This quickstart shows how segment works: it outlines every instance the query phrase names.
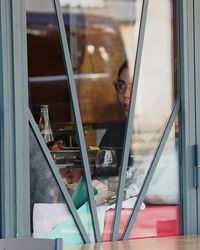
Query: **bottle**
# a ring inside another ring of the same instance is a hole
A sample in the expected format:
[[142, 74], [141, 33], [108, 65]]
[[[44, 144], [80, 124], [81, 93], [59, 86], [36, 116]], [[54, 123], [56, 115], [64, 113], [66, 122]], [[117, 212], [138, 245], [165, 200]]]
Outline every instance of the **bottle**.
[[50, 122], [49, 117], [48, 105], [41, 105], [40, 110], [40, 117], [39, 121], [38, 126], [43, 137], [45, 142], [49, 148], [54, 142], [54, 140], [51, 126]]

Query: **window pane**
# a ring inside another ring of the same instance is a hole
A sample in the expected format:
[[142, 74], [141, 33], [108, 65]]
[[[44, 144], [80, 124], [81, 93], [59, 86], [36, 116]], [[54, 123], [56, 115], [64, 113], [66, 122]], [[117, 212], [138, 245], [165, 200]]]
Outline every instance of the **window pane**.
[[[69, 91], [68, 80], [69, 79], [65, 71], [59, 35], [59, 32], [53, 1], [38, 1], [34, 3], [27, 1], [27, 29], [28, 51], [29, 94], [29, 106], [47, 145], [46, 152], [49, 149], [55, 163], [54, 170], [60, 173], [59, 179], [63, 181], [66, 186], [66, 190], [70, 194], [75, 207], [86, 231], [90, 236], [91, 241], [94, 241], [93, 228], [88, 202], [88, 194], [83, 171], [82, 162], [77, 135], [75, 127], [73, 108]], [[31, 198], [33, 214], [33, 233], [35, 237], [46, 238], [64, 238], [64, 244], [73, 244], [84, 243], [68, 207], [64, 204], [65, 200], [61, 194], [59, 187], [41, 148], [35, 137], [31, 142], [30, 147], [31, 152], [30, 156], [31, 168]], [[65, 17], [66, 29], [66, 34], [68, 34], [69, 28], [69, 16]], [[50, 126], [52, 131], [52, 137], [49, 136]], [[48, 210], [51, 215], [46, 216]], [[45, 203], [41, 205], [37, 203]], [[67, 239], [65, 236], [67, 231]], [[73, 234], [73, 238], [69, 236]], [[31, 135], [31, 138], [35, 136]], [[41, 226], [45, 224], [45, 227]]]
[[[132, 141], [130, 149], [132, 163], [129, 167], [127, 173], [129, 183], [126, 191], [137, 190], [139, 193], [154, 157], [166, 125], [172, 111], [177, 95], [176, 48], [175, 20], [174, 11], [174, 1], [163, 1], [151, 0], [149, 4], [142, 56], [138, 86], [135, 111], [133, 124]], [[147, 216], [143, 230], [139, 231], [139, 218], [136, 223], [130, 237], [144, 237], [175, 235], [179, 234], [179, 140], [178, 117], [177, 117], [156, 169], [143, 203], [145, 207], [144, 212], [152, 211], [151, 222]], [[162, 212], [168, 207], [169, 213]], [[138, 218], [143, 215], [139, 212]], [[167, 223], [169, 227], [169, 231], [167, 231]], [[153, 212], [154, 207], [157, 212]], [[152, 226], [154, 221], [155, 228]]]
[[[112, 219], [115, 212], [116, 194], [118, 189], [120, 169], [132, 88], [132, 80], [134, 73], [135, 61], [143, 0], [129, 1], [125, 0], [68, 1], [60, 0], [70, 54], [76, 89], [88, 155], [93, 186], [102, 239], [109, 240], [112, 233]], [[29, 82], [29, 103], [36, 122], [39, 122], [41, 104], [47, 104], [49, 108], [49, 117], [54, 139], [53, 143], [49, 147], [56, 164], [78, 209], [85, 209], [83, 222], [88, 221], [87, 225], [91, 225], [91, 216], [87, 206], [88, 197], [75, 122], [74, 110], [69, 89], [68, 77], [65, 71], [59, 37], [58, 28], [53, 7], [52, 1], [35, 1], [27, 0], [28, 50]], [[173, 0], [150, 0], [149, 4], [142, 56], [132, 133], [129, 161], [127, 168], [127, 178], [124, 196], [119, 239], [123, 231], [128, 217], [132, 210], [140, 188], [160, 141], [164, 128], [172, 110], [177, 93], [176, 68], [176, 49], [175, 6]], [[159, 172], [163, 163], [175, 167], [174, 172], [178, 179], [178, 125], [177, 121], [173, 128], [155, 174]], [[143, 205], [144, 210], [139, 213], [140, 220], [144, 220], [141, 213], [148, 214], [153, 208], [149, 203], [157, 204], [154, 209], [158, 209], [162, 199], [150, 201], [149, 197], [156, 177], [152, 181]], [[140, 233], [134, 232], [130, 237], [147, 237], [147, 225], [140, 229]], [[163, 203], [167, 205], [175, 204], [178, 210], [178, 193], [176, 201]], [[160, 223], [157, 211], [153, 223], [156, 225]], [[88, 232], [93, 239], [93, 229], [86, 226]], [[156, 187], [162, 193], [164, 181], [161, 181], [162, 188]], [[163, 176], [167, 178], [169, 171], [165, 168], [166, 172]], [[179, 216], [172, 218], [177, 222]], [[141, 175], [141, 168], [144, 174], [141, 180]], [[177, 181], [173, 187], [177, 190]], [[157, 233], [150, 236], [161, 236]], [[152, 230], [156, 231], [155, 225]]]

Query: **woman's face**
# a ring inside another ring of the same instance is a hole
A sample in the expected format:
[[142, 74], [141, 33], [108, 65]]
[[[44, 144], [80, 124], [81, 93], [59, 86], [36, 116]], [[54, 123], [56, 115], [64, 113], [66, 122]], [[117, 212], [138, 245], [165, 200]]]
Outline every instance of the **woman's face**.
[[128, 115], [130, 103], [131, 93], [132, 82], [130, 78], [129, 69], [124, 69], [119, 76], [118, 80], [122, 80], [125, 84], [126, 85], [123, 91], [118, 91], [118, 97], [120, 102], [122, 106], [126, 116]]

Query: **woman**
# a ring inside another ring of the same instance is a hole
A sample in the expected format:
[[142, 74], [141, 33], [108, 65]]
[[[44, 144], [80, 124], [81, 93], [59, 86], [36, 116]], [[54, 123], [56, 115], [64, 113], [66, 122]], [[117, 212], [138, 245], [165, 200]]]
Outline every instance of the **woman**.
[[[129, 72], [128, 64], [127, 59], [120, 67], [117, 75], [117, 79], [113, 82], [116, 90], [119, 101], [122, 106], [123, 110], [127, 118], [128, 115], [130, 102], [131, 94], [131, 89], [132, 83]], [[121, 162], [122, 150], [124, 141], [125, 129], [126, 122], [122, 122], [124, 123], [116, 124], [112, 125], [106, 132], [102, 138], [99, 147], [102, 148], [114, 148], [116, 151], [118, 164], [122, 163]]]

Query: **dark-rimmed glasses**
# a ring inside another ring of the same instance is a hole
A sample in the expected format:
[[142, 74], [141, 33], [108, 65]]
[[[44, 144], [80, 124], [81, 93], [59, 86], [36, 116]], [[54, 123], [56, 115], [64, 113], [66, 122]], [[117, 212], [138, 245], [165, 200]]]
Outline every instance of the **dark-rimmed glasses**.
[[127, 88], [127, 86], [126, 82], [120, 79], [117, 79], [113, 81], [113, 83], [117, 92], [121, 94], [125, 93], [125, 92]]

